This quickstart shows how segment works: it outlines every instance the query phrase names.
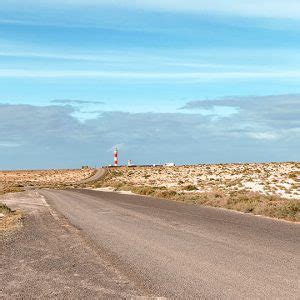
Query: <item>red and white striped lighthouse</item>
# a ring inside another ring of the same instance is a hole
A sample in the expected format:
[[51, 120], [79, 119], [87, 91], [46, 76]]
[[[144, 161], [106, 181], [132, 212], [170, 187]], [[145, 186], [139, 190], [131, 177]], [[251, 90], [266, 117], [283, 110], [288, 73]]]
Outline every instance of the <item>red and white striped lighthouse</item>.
[[118, 166], [118, 151], [117, 147], [115, 147], [114, 152], [114, 166]]

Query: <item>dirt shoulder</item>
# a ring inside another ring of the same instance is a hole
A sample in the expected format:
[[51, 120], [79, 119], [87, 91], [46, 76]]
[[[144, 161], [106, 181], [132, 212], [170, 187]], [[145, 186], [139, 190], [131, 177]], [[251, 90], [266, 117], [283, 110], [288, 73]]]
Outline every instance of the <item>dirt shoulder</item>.
[[128, 298], [144, 294], [141, 290], [132, 283], [106, 260], [105, 253], [100, 252], [82, 236], [79, 230], [70, 225], [68, 221], [51, 210], [44, 198], [35, 191], [29, 191], [24, 193], [16, 193], [7, 195], [0, 200], [14, 209], [20, 209], [24, 212], [23, 227], [7, 235], [0, 236], [0, 259], [1, 263], [0, 274], [0, 298], [77, 298]]

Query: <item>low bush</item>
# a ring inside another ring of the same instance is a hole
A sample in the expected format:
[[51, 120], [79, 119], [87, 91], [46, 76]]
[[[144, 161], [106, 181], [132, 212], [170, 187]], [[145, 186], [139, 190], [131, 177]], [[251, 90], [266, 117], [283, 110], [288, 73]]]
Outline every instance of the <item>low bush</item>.
[[[197, 186], [189, 184], [189, 185], [178, 187], [178, 190], [160, 186], [151, 186], [151, 182], [149, 186], [135, 185], [125, 180], [121, 181], [119, 176], [116, 180], [114, 173], [108, 173], [98, 186], [110, 186], [115, 188], [118, 190], [129, 190], [137, 194], [162, 198], [189, 203], [215, 207], [225, 208], [242, 212], [268, 216], [270, 217], [294, 221], [300, 221], [300, 201], [293, 199], [287, 199], [274, 195], [267, 195], [256, 192], [247, 191], [243, 186], [240, 179], [230, 180], [230, 182], [226, 182], [225, 185], [236, 186], [236, 188], [228, 190], [219, 189], [218, 187], [210, 185], [211, 191], [203, 192], [199, 192]], [[291, 188], [297, 188], [296, 183], [294, 183]], [[290, 175], [289, 177], [295, 178], [295, 175]], [[267, 188], [271, 189], [271, 185], [267, 185]], [[182, 179], [177, 183], [182, 184]], [[238, 184], [241, 188], [237, 188]], [[189, 190], [189, 193], [184, 192]]]
[[288, 174], [288, 178], [293, 179], [293, 180], [297, 179], [298, 176], [300, 176], [300, 172], [291, 172]]
[[194, 191], [199, 189], [194, 185], [188, 185], [186, 186], [185, 186], [181, 189], [183, 190], [190, 191]]
[[133, 192], [141, 195], [153, 195], [155, 192], [156, 191], [155, 188], [148, 186], [140, 186], [136, 187], [134, 187], [130, 190]]
[[155, 192], [155, 196], [161, 198], [165, 198], [170, 199], [176, 196], [177, 194], [177, 192], [173, 190], [158, 190]]
[[11, 209], [4, 204], [2, 203], [0, 203], [0, 213], [7, 214], [7, 213], [11, 213], [13, 211]]

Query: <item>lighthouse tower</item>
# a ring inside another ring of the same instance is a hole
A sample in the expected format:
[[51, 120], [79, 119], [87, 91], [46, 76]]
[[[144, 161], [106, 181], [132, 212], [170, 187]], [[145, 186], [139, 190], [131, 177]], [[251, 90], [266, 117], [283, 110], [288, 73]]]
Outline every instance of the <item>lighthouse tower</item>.
[[118, 151], [117, 147], [115, 147], [114, 152], [114, 166], [118, 166]]

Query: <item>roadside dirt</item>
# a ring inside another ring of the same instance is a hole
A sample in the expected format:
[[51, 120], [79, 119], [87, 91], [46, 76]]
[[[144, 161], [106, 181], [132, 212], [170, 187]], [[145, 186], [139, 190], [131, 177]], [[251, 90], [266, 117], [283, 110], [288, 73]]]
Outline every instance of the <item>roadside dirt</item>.
[[70, 225], [68, 221], [54, 212], [39, 193], [35, 191], [27, 191], [29, 192], [9, 194], [0, 198], [1, 202], [5, 203], [13, 209], [20, 209], [24, 212], [23, 227], [16, 230], [10, 234], [0, 236], [0, 298], [68, 298], [120, 298], [130, 298], [146, 294], [142, 289], [131, 282], [105, 259], [105, 253], [101, 253], [80, 234], [80, 230]]
[[0, 195], [10, 192], [19, 192], [28, 189], [41, 188], [46, 187], [57, 188], [61, 188], [82, 182], [87, 180], [98, 172], [94, 169], [87, 168], [85, 169], [45, 170], [26, 170], [4, 171], [0, 171]]

